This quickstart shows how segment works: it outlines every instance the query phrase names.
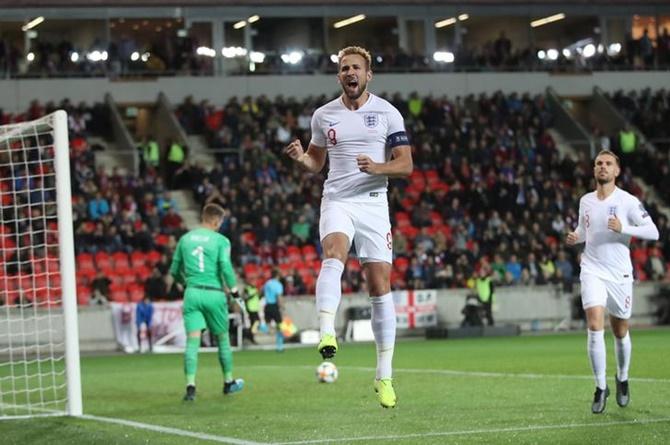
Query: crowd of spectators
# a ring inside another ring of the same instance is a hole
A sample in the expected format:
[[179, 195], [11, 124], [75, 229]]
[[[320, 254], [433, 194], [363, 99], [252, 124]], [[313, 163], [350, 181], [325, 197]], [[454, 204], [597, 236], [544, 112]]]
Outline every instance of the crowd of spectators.
[[[414, 92], [408, 96], [381, 94], [402, 113], [412, 142], [415, 170], [408, 179], [390, 179], [388, 195], [394, 232], [394, 268], [391, 281], [395, 289], [456, 288], [471, 286], [473, 278], [485, 269], [499, 285], [562, 285], [567, 291], [578, 277], [579, 249], [566, 248], [563, 235], [576, 225], [578, 198], [593, 188], [591, 160], [584, 156], [574, 159], [560, 155], [551, 136], [552, 113], [543, 96], [486, 94], [457, 97], [421, 97]], [[274, 267], [281, 269], [287, 295], [313, 293], [321, 256], [318, 238], [318, 210], [324, 173], [310, 174], [298, 169], [281, 153], [284, 146], [295, 137], [308, 144], [310, 119], [314, 109], [329, 100], [326, 96], [294, 99], [258, 97], [233, 98], [222, 107], [187, 100], [177, 108], [177, 117], [188, 132], [205, 134], [213, 146], [240, 148], [237, 154], [222, 155], [212, 167], [188, 163], [181, 169], [179, 185], [190, 188], [199, 205], [214, 201], [228, 211], [221, 231], [231, 239], [234, 264], [247, 283], [260, 284]], [[86, 138], [107, 128], [100, 106], [75, 106], [66, 101], [57, 107], [68, 110], [71, 146], [73, 213], [80, 293], [96, 301], [139, 299], [149, 290], [156, 297], [179, 297], [179, 291], [167, 278], [170, 257], [179, 236], [186, 230], [162, 177], [149, 165], [143, 175], [95, 167], [95, 151]], [[16, 198], [32, 204], [52, 200], [49, 190], [35, 194], [38, 184], [24, 184], [11, 179], [7, 160], [0, 162], [4, 220], [20, 220], [29, 226], [18, 229], [4, 225], [1, 239], [6, 252], [21, 249], [19, 233], [51, 233], [30, 224], [55, 224], [55, 207], [32, 205], [21, 207], [26, 215], [8, 215]], [[666, 259], [670, 257], [670, 222], [654, 205], [646, 207], [661, 231], [659, 243], [634, 242], [632, 252], [637, 279], [669, 279]], [[667, 117], [667, 93], [614, 96], [613, 102], [633, 104], [631, 120], [644, 129], [647, 111]], [[342, 279], [344, 292], [366, 291], [359, 262], [351, 257]], [[26, 114], [15, 116], [0, 113], [3, 123], [36, 118], [56, 109], [55, 104], [32, 103]], [[34, 272], [20, 267], [35, 267], [36, 262], [9, 261], [6, 254], [4, 272], [15, 275]], [[624, 168], [619, 185], [644, 199], [630, 168]], [[12, 249], [7, 249], [7, 240], [19, 240]], [[50, 147], [45, 139], [35, 146]], [[54, 238], [44, 244], [56, 246]]]
[[[390, 180], [389, 199], [394, 229], [395, 266], [392, 279], [394, 288], [465, 287], [480, 267], [491, 268], [499, 285], [562, 283], [568, 288], [578, 276], [579, 250], [564, 247], [564, 234], [576, 225], [579, 196], [593, 188], [591, 159], [561, 157], [548, 130], [553, 116], [543, 96], [501, 94], [460, 97], [420, 97], [414, 93], [407, 97], [383, 95], [402, 112], [414, 149], [415, 171], [408, 180]], [[285, 272], [312, 292], [318, 262], [301, 249], [313, 245], [318, 257], [318, 206], [324, 176], [303, 173], [280, 154], [283, 147], [294, 137], [308, 143], [310, 117], [315, 108], [329, 99], [315, 96], [302, 101], [278, 96], [274, 101], [262, 96], [255, 98], [232, 99], [221, 108], [187, 101], [179, 107], [179, 118], [189, 131], [203, 131], [215, 146], [241, 146], [242, 161], [227, 157], [211, 169], [194, 172], [194, 194], [199, 203], [218, 202], [231, 212], [222, 231], [232, 239], [237, 265], [258, 274], [254, 265], [284, 267]], [[665, 268], [650, 270], [649, 257], [669, 258], [668, 220], [652, 206], [648, 209], [660, 228], [663, 240], [649, 248], [638, 242], [633, 246], [637, 274], [640, 279], [665, 275]], [[343, 279], [344, 290], [362, 290], [366, 286], [356, 261], [350, 260]], [[641, 196], [630, 169], [625, 169], [619, 181], [622, 187]], [[303, 255], [289, 253], [297, 247]]]

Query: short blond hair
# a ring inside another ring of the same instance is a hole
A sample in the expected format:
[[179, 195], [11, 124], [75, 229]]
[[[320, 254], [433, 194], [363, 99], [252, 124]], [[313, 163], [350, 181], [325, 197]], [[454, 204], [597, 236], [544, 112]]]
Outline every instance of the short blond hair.
[[367, 64], [366, 69], [369, 70], [372, 63], [372, 59], [369, 51], [362, 47], [356, 46], [351, 46], [343, 48], [339, 51], [338, 56], [338, 65], [339, 67], [344, 56], [355, 54], [360, 56], [364, 58]]
[[213, 222], [224, 218], [225, 214], [225, 210], [220, 206], [216, 204], [210, 203], [205, 206], [202, 211], [201, 218], [202, 222]]

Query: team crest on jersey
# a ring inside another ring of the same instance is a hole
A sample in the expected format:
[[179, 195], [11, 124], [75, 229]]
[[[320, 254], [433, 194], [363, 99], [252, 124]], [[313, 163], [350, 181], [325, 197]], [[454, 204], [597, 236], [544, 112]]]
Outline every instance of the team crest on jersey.
[[378, 125], [379, 121], [378, 116], [376, 113], [367, 113], [363, 115], [364, 125], [369, 128], [374, 128]]
[[608, 215], [611, 216], [616, 216], [617, 206], [612, 206], [608, 207]]

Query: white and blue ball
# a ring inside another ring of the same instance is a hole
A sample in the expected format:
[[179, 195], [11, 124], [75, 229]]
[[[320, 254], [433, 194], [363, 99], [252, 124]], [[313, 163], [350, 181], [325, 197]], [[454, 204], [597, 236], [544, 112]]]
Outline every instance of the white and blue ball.
[[319, 382], [324, 383], [333, 383], [337, 380], [338, 376], [338, 371], [336, 366], [331, 362], [325, 361], [319, 365], [316, 370], [316, 375]]

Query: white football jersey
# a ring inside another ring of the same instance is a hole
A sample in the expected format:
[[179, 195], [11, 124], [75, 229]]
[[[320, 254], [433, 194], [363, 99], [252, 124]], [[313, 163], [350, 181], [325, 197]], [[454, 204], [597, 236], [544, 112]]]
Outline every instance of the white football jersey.
[[372, 175], [359, 171], [356, 159], [359, 154], [368, 155], [376, 164], [388, 161], [387, 142], [390, 136], [401, 135], [405, 143], [395, 145], [407, 145], [403, 119], [398, 110], [387, 101], [370, 93], [366, 103], [355, 111], [346, 108], [340, 97], [324, 105], [316, 110], [311, 120], [311, 144], [328, 149], [329, 169], [327, 179], [324, 184], [323, 197], [332, 200], [355, 202], [364, 202], [386, 200], [387, 177], [383, 175]]
[[[627, 226], [642, 226], [653, 223], [646, 210], [637, 198], [627, 192], [616, 187], [614, 191], [604, 200], [599, 200], [595, 191], [586, 194], [581, 198], [579, 208], [579, 223], [576, 231], [581, 241], [586, 243], [581, 262], [581, 272], [595, 275], [605, 280], [617, 282], [626, 282], [633, 281], [633, 271], [629, 247], [631, 236], [624, 233]], [[618, 233], [607, 228], [608, 220], [615, 215], [622, 223], [622, 233]]]

